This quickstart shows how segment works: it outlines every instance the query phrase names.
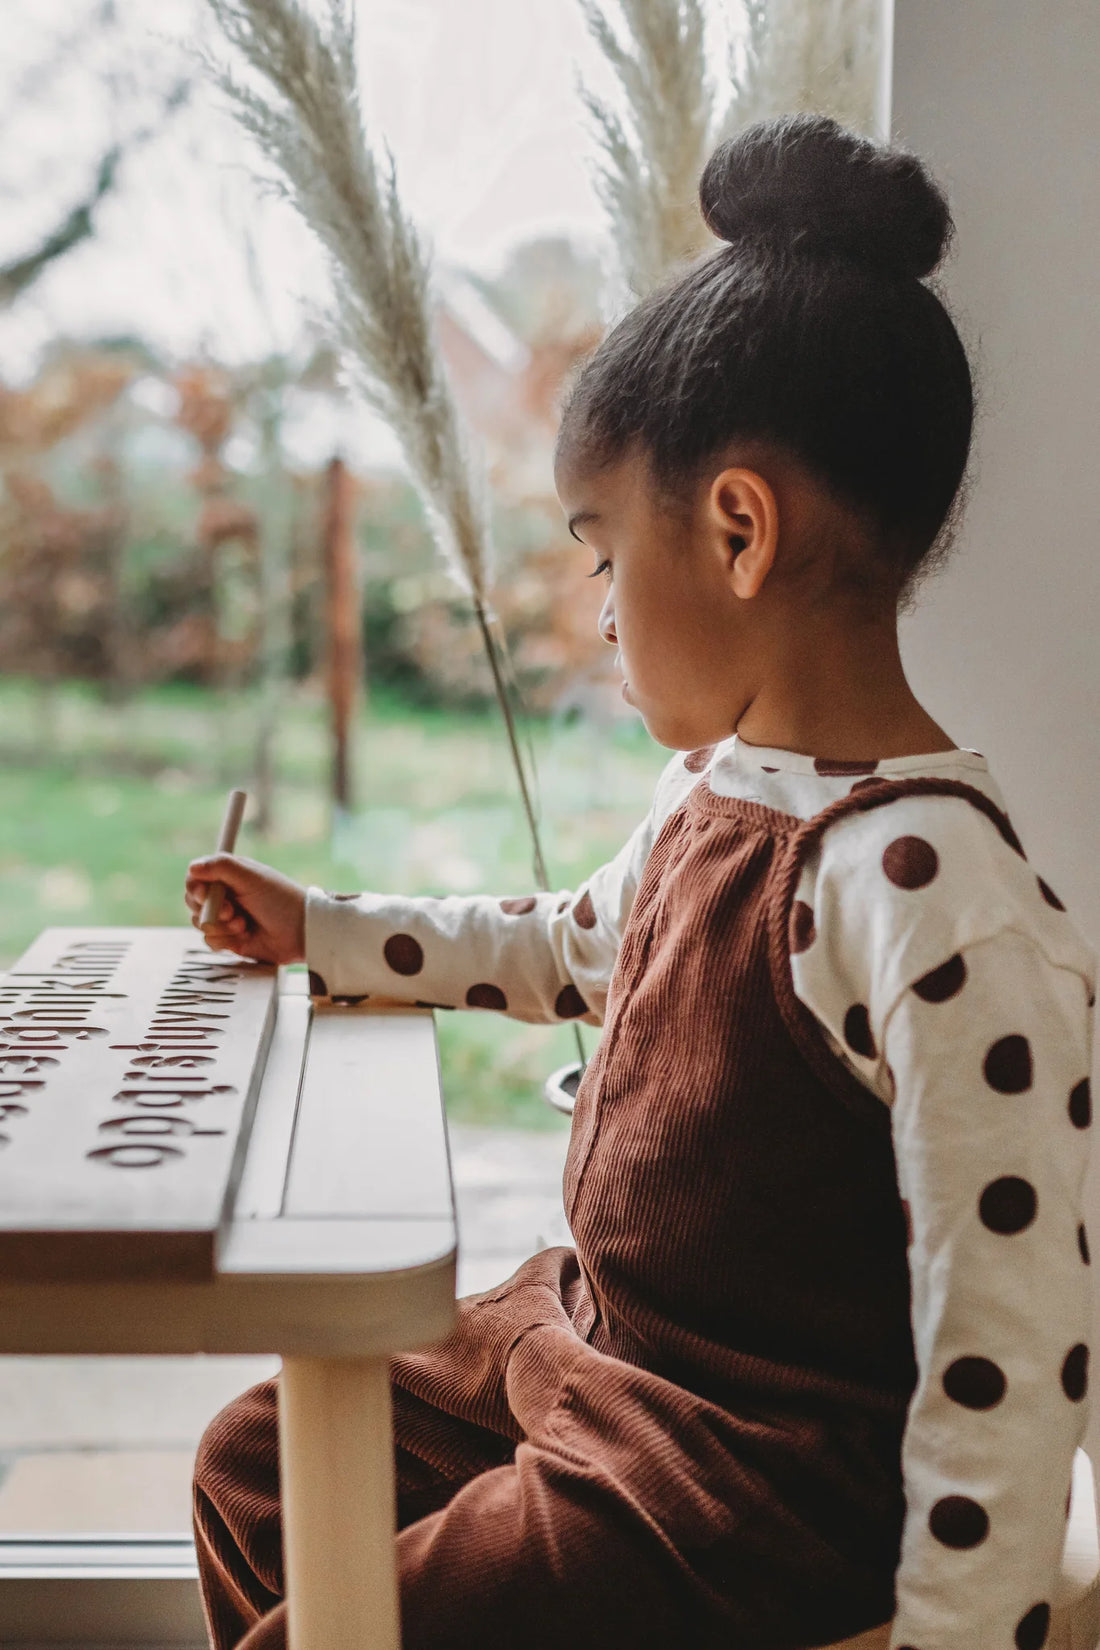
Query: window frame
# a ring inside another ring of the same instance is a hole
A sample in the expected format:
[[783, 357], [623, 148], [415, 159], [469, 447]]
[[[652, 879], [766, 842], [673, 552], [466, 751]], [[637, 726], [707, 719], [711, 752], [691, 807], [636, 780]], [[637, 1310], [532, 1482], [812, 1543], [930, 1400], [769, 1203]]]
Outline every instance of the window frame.
[[85, 1650], [141, 1645], [152, 1650], [206, 1650], [207, 1640], [197, 1580], [198, 1573], [193, 1543], [188, 1535], [122, 1535], [0, 1536], [0, 1644], [31, 1650], [39, 1646], [78, 1645]]

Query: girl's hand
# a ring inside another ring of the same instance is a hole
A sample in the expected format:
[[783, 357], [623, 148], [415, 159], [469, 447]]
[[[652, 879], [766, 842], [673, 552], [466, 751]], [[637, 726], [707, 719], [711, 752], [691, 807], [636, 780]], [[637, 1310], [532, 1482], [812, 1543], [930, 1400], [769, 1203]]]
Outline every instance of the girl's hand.
[[216, 854], [191, 861], [185, 881], [185, 900], [196, 926], [210, 884], [221, 881], [227, 891], [214, 925], [202, 931], [207, 945], [213, 950], [229, 950], [240, 956], [271, 964], [286, 964], [304, 961], [305, 889], [273, 868], [252, 860], [228, 854]]

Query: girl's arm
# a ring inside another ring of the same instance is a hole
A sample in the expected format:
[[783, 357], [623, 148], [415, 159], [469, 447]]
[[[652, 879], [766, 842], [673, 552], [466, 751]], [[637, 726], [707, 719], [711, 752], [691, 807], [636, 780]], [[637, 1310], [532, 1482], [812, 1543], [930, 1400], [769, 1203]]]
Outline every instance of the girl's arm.
[[1053, 965], [1033, 940], [1009, 930], [954, 955], [952, 976], [962, 981], [948, 998], [911, 988], [898, 1000], [884, 1028], [882, 1050], [896, 1087], [892, 1118], [900, 1187], [911, 1223], [912, 1317], [919, 1375], [904, 1434], [902, 1461], [907, 1506], [892, 1645], [967, 1650], [1041, 1643], [1062, 1548], [1073, 1457], [1085, 1430], [1090, 1312], [1088, 1253], [1080, 1207], [1090, 1113], [1086, 986], [1079, 974]]
[[649, 812], [614, 859], [594, 872], [578, 890], [504, 896], [410, 897], [369, 893], [349, 897], [308, 890], [305, 956], [317, 989], [335, 997], [377, 994], [448, 1007], [498, 1010], [521, 1020], [548, 1024], [573, 1019], [602, 1024], [611, 974], [644, 864], [661, 824], [697, 781], [678, 754], [665, 765]]
[[310, 887], [305, 907], [305, 951], [313, 991], [335, 997], [380, 995], [447, 1008], [490, 1009], [524, 1021], [547, 1023], [579, 1018], [593, 1025], [602, 1023], [608, 987], [624, 927], [652, 838], [652, 813], [637, 829], [614, 860], [598, 869], [579, 890], [505, 896], [413, 897], [373, 893], [334, 895]]
[[307, 961], [315, 993], [341, 999], [376, 995], [435, 1006], [497, 1010], [526, 1021], [549, 1023], [581, 1018], [592, 1024], [602, 1023], [610, 977], [644, 863], [661, 824], [698, 780], [678, 754], [666, 765], [649, 812], [616, 857], [596, 871], [578, 890], [510, 896], [417, 897], [372, 893], [345, 895], [298, 887], [272, 868], [232, 856], [214, 856], [191, 863], [185, 900], [196, 916], [211, 880], [222, 880], [229, 894], [219, 925], [206, 936], [213, 947], [272, 962]]
[[[1007, 1650], [1041, 1641], [1062, 1545], [1073, 1454], [1084, 1433], [1090, 1320], [1089, 1251], [1080, 1208], [1089, 1141], [1093, 957], [1043, 883], [977, 810], [961, 799], [909, 797], [829, 828], [797, 891], [813, 912], [812, 939], [791, 959], [795, 986], [839, 1055], [890, 1108], [899, 1185], [911, 1230], [912, 1319], [918, 1374], [901, 1451], [907, 1515], [898, 1570], [893, 1650]], [[935, 849], [921, 878], [891, 878], [890, 846], [907, 839]]]

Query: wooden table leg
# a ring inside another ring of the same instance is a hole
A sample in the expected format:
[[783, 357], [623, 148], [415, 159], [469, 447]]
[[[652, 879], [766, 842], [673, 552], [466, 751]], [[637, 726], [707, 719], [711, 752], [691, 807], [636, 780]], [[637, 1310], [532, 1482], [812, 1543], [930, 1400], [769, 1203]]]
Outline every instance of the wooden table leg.
[[280, 1397], [280, 1458], [290, 1650], [400, 1650], [400, 1633], [395, 1558], [395, 1490], [389, 1360], [284, 1357]]

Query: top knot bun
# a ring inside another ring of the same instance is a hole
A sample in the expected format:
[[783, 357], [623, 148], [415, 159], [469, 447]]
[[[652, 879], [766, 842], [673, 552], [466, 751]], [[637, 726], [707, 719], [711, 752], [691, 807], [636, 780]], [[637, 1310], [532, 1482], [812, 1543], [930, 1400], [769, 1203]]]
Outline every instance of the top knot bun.
[[763, 237], [809, 251], [835, 252], [876, 267], [893, 276], [923, 278], [939, 266], [954, 230], [945, 196], [915, 155], [874, 144], [823, 116], [799, 115], [755, 123], [721, 145], [706, 164], [700, 183], [700, 202], [705, 222], [716, 236], [731, 243]]

